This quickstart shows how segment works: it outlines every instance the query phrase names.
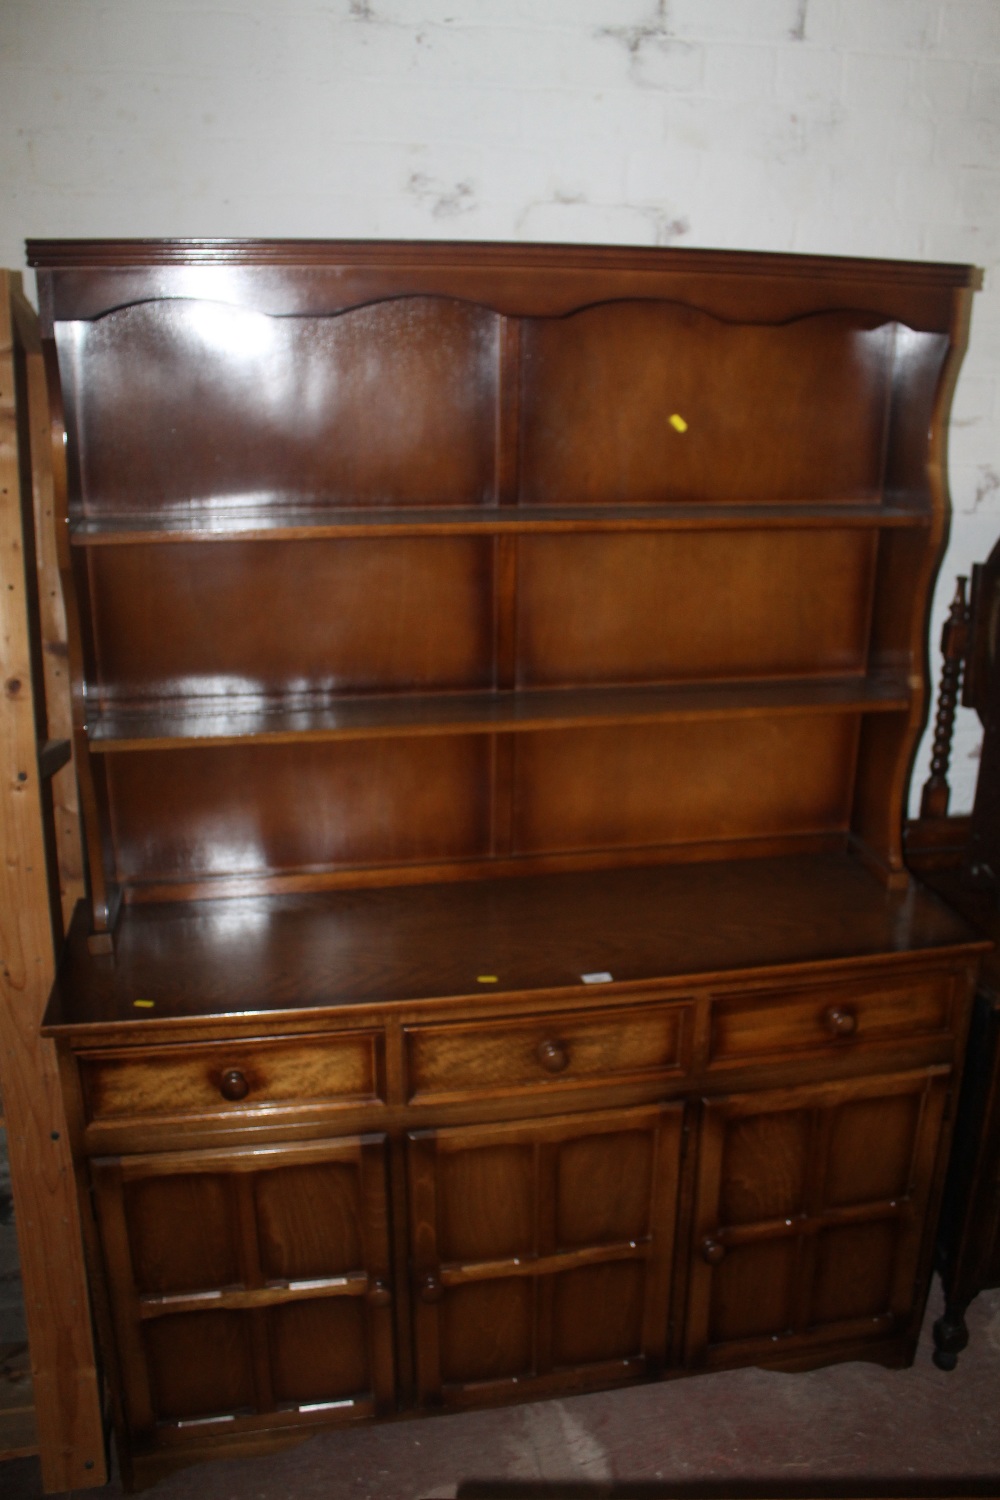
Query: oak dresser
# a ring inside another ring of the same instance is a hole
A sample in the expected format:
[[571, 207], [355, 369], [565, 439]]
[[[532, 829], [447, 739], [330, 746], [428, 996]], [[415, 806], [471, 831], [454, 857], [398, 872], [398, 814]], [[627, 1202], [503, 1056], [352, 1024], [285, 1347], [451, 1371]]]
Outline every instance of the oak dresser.
[[789, 1370], [845, 1359], [908, 1362], [923, 1314], [950, 1117], [982, 941], [907, 876], [900, 849], [904, 791], [926, 712], [927, 604], [947, 530], [946, 427], [977, 274], [969, 267], [699, 251], [448, 244], [191, 241], [32, 242], [48, 354], [90, 903], [79, 909], [45, 1023], [60, 1049], [98, 1317], [126, 1479], [137, 1482], [209, 1453], [251, 1452], [339, 1422], [529, 1398], [751, 1363]]

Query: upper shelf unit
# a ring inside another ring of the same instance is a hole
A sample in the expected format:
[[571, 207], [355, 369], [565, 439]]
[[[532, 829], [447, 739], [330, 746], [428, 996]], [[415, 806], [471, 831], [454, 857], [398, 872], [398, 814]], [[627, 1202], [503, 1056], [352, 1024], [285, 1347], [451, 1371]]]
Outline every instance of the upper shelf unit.
[[781, 256], [560, 247], [178, 242], [34, 243], [53, 397], [80, 768], [96, 927], [110, 926], [118, 893], [134, 899], [430, 879], [852, 846], [889, 881], [902, 878], [900, 830], [907, 772], [924, 716], [926, 606], [946, 527], [946, 422], [976, 278], [971, 268]]

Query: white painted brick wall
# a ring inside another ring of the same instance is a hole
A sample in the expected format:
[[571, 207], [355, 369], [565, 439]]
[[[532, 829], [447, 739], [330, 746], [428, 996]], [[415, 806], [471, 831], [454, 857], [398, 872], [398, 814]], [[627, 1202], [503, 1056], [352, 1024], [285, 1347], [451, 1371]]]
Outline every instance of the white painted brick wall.
[[[934, 649], [957, 572], [988, 553], [1000, 529], [1000, 0], [0, 0], [0, 263], [21, 265], [24, 236], [220, 234], [496, 238], [704, 245], [974, 261], [988, 272], [955, 407], [950, 466], [955, 515], [931, 627]], [[972, 715], [962, 715], [954, 762], [955, 809], [970, 806], [979, 733]], [[926, 774], [927, 741], [914, 783]]]

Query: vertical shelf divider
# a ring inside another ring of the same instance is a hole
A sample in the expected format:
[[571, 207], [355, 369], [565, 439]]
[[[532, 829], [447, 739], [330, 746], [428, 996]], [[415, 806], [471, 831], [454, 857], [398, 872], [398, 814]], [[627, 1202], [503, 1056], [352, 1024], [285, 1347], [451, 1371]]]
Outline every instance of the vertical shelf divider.
[[[499, 332], [495, 482], [495, 500], [498, 507], [505, 508], [519, 504], [520, 468], [521, 318], [501, 316]], [[493, 679], [495, 690], [510, 690], [517, 686], [517, 573], [519, 540], [516, 535], [504, 534], [494, 538], [494, 648]], [[499, 733], [493, 737], [492, 772], [491, 855], [499, 856], [512, 853], [515, 735]]]

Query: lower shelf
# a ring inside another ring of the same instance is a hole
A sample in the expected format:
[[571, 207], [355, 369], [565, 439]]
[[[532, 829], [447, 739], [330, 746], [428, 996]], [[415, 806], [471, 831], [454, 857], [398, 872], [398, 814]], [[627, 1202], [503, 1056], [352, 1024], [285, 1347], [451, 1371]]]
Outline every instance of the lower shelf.
[[514, 878], [128, 906], [121, 917], [113, 965], [93, 958], [86, 944], [86, 913], [80, 908], [46, 1019], [46, 1035], [92, 1027], [106, 1039], [108, 1025], [146, 1028], [170, 1020], [302, 1008], [303, 1003], [326, 1006], [483, 995], [482, 975], [487, 975], [490, 995], [579, 987], [591, 994], [589, 976], [601, 975], [608, 988], [676, 977], [856, 960], [869, 956], [910, 954], [947, 947], [984, 951], [962, 920], [917, 886], [890, 892], [846, 851], [775, 858], [643, 866]]

